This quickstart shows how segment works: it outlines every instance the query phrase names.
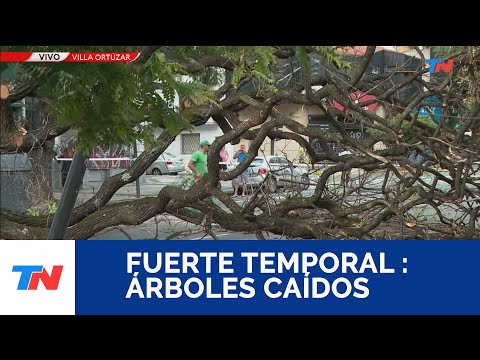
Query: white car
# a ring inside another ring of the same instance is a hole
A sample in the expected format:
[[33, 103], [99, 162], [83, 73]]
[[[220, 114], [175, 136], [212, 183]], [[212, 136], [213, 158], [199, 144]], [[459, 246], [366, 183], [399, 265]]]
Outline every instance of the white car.
[[[304, 190], [308, 188], [310, 184], [308, 173], [305, 169], [296, 166], [284, 156], [259, 156], [254, 159], [247, 171], [247, 176], [248, 180], [247, 185], [249, 187], [258, 187], [270, 173], [270, 178], [265, 182], [266, 190], [271, 193], [275, 193], [279, 187], [292, 186], [296, 186], [300, 185], [300, 189]], [[234, 182], [232, 179], [232, 187], [234, 187]]]
[[167, 152], [162, 153], [158, 159], [147, 169], [146, 174], [149, 175], [176, 175], [181, 172], [185, 172], [185, 164], [183, 159], [172, 154]]

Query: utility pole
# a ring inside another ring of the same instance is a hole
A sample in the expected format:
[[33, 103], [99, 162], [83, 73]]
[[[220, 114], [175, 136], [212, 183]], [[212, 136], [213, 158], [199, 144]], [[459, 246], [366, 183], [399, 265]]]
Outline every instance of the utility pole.
[[[140, 198], [140, 187], [139, 178], [138, 176], [135, 182], [136, 186], [136, 197], [139, 198]], [[133, 147], [134, 155], [135, 161], [138, 155], [137, 145], [137, 141], [135, 139]]]
[[68, 173], [64, 188], [62, 192], [57, 211], [56, 212], [48, 235], [48, 239], [55, 240], [63, 240], [65, 236], [69, 223], [77, 198], [80, 188], [83, 182], [84, 175], [86, 170], [86, 161], [89, 159], [84, 155], [85, 147], [82, 147], [74, 156], [72, 162], [71, 167]]

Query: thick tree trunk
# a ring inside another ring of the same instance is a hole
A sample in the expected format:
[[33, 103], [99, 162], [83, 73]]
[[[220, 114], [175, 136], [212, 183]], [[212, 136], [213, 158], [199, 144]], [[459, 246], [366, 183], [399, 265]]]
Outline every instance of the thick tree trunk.
[[[54, 148], [53, 150], [54, 141], [50, 140], [43, 143], [41, 147], [31, 151], [30, 155], [32, 162], [32, 176], [30, 189], [30, 197], [33, 205], [43, 204], [54, 199], [52, 188], [52, 161], [54, 157]], [[33, 125], [34, 129], [39, 129], [43, 127], [50, 126], [52, 122], [49, 114], [47, 113], [45, 104], [35, 99], [35, 103], [38, 104], [38, 112], [34, 114], [34, 120]]]
[[15, 132], [15, 127], [13, 117], [13, 113], [9, 99], [5, 100], [0, 99], [0, 141], [2, 144], [11, 142], [13, 133]]
[[52, 160], [54, 156], [53, 146], [52, 142], [47, 142], [42, 148], [32, 151], [31, 155], [32, 167], [32, 172], [31, 185], [29, 188], [29, 195], [33, 205], [43, 204], [54, 199], [52, 188]]

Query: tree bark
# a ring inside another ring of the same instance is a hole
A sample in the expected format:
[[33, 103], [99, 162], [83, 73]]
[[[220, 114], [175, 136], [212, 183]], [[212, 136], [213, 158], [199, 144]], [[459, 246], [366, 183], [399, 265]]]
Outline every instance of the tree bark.
[[13, 117], [13, 113], [10, 102], [7, 98], [6, 100], [0, 99], [0, 141], [3, 143], [7, 143], [11, 142], [13, 134], [15, 133], [15, 126]]
[[[32, 161], [32, 174], [30, 192], [30, 196], [33, 205], [39, 204], [43, 204], [54, 199], [52, 188], [52, 161], [54, 157], [53, 140], [43, 142], [40, 148], [32, 150], [30, 154]], [[38, 113], [34, 114], [33, 128], [36, 129], [50, 125], [51, 122], [44, 103], [40, 103], [37, 99], [33, 100], [38, 104]]]
[[29, 188], [29, 195], [33, 205], [43, 204], [54, 199], [52, 188], [52, 161], [54, 154], [52, 142], [51, 141], [44, 144], [42, 148], [31, 151], [32, 170], [31, 185]]

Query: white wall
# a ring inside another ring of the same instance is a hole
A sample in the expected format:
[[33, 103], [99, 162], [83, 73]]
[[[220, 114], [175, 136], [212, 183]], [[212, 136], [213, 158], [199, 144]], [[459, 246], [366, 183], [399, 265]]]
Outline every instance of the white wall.
[[[187, 131], [183, 131], [165, 151], [171, 153], [176, 156], [184, 158], [185, 160], [189, 160], [191, 156], [190, 154], [181, 154], [181, 134], [198, 133], [200, 134], [200, 141], [205, 140], [209, 141], [211, 144], [215, 139], [217, 137], [223, 135], [223, 133], [219, 126], [212, 120], [210, 120], [205, 124], [197, 127], [191, 132]], [[233, 156], [234, 147], [229, 143], [225, 146], [228, 152], [231, 160]], [[139, 155], [144, 150], [144, 146], [139, 141], [137, 147]], [[157, 128], [154, 132], [155, 137], [158, 137], [162, 133], [163, 129]]]
[[[184, 158], [185, 160], [189, 160], [192, 154], [182, 154], [181, 151], [182, 144], [181, 135], [191, 133], [200, 133], [200, 141], [207, 140], [211, 143], [219, 136], [224, 135], [222, 131], [218, 125], [210, 118], [206, 124], [196, 127], [192, 132], [184, 131], [176, 137], [174, 141], [165, 151], [171, 153], [176, 156]], [[226, 148], [229, 154], [229, 160], [233, 160], [234, 147], [230, 143], [226, 144]], [[142, 153], [144, 149], [143, 143], [137, 141], [137, 149], [138, 155]], [[179, 106], [179, 97], [177, 93], [175, 93], [174, 106], [178, 108]], [[154, 136], [157, 137], [162, 133], [163, 129], [159, 128], [154, 129]], [[162, 98], [164, 98], [161, 90], [155, 90]], [[181, 78], [185, 81], [191, 78], [189, 76], [185, 76]], [[218, 85], [215, 89], [219, 87]]]

